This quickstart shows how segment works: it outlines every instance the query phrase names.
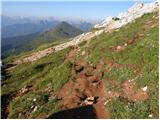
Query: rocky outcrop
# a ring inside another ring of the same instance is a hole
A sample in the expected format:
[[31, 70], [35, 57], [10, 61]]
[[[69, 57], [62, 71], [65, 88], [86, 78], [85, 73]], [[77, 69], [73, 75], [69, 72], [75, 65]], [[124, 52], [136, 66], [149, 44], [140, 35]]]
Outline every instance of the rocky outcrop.
[[105, 27], [109, 24], [111, 23], [113, 18], [110, 16], [108, 16], [102, 23], [98, 24], [95, 25], [94, 28], [101, 28]]
[[147, 13], [150, 13], [155, 11], [158, 10], [159, 6], [158, 1], [154, 1], [153, 3], [147, 3], [145, 4], [141, 3], [137, 3], [135, 4], [125, 12], [124, 13], [120, 13], [117, 17], [114, 18], [110, 16], [105, 19], [102, 23], [98, 24], [97, 24], [93, 27], [97, 30], [90, 32], [84, 33], [80, 35], [73, 38], [72, 39], [72, 40], [62, 44], [39, 51], [32, 54], [28, 57], [23, 58], [22, 60], [18, 60], [13, 63], [18, 64], [20, 64], [26, 62], [30, 62], [35, 61], [54, 52], [59, 51], [68, 47], [77, 45], [82, 42], [85, 41], [89, 40], [94, 37], [99, 35], [104, 32], [108, 32], [108, 31], [116, 29], [121, 27], [133, 21], [138, 18]]
[[147, 13], [150, 13], [155, 11], [158, 10], [159, 5], [158, 2], [159, 1], [155, 1], [152, 3], [145, 3], [147, 4], [140, 3], [136, 3], [130, 8], [125, 12], [123, 13], [121, 13], [117, 16], [118, 20], [114, 20], [114, 18], [110, 16], [106, 18], [103, 22], [94, 26], [94, 28], [99, 28], [100, 30], [100, 28], [104, 29], [104, 26], [106, 31], [107, 31], [111, 29], [114, 29], [122, 27], [122, 26], [127, 24], [127, 23], [131, 22], [137, 18], [138, 18]]
[[23, 58], [22, 60], [18, 60], [13, 63], [16, 64], [20, 64], [26, 62], [32, 62], [37, 60], [41, 58], [57, 51], [59, 51], [68, 47], [77, 45], [83, 41], [89, 40], [90, 39], [96, 35], [92, 32], [86, 32], [88, 33], [84, 33], [72, 39], [71, 41], [58, 45], [52, 47], [39, 51], [32, 54], [28, 57]]

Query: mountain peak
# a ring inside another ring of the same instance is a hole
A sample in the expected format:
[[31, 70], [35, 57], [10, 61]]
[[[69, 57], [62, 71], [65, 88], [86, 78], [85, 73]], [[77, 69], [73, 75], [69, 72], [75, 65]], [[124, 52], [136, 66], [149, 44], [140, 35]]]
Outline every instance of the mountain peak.
[[57, 25], [57, 28], [70, 27], [74, 27], [68, 23], [64, 21], [63, 21], [61, 22]]
[[74, 33], [78, 33], [79, 34], [83, 32], [79, 29], [75, 27], [74, 27], [70, 24], [64, 21], [62, 21], [62, 22], [58, 24], [54, 30], [56, 31], [60, 31], [63, 32], [61, 31], [65, 32]]

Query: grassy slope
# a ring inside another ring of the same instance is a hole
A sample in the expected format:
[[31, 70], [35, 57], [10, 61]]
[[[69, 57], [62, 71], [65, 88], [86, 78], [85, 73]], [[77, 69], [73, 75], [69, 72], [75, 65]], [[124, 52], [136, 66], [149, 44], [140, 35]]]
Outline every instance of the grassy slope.
[[28, 56], [29, 56], [34, 53], [40, 50], [43, 50], [50, 47], [53, 47], [60, 44], [70, 41], [72, 39], [61, 39], [63, 40], [59, 40], [49, 43], [48, 43], [41, 45], [37, 48], [28, 52], [23, 52], [17, 55], [15, 54], [13, 54], [3, 59], [2, 58], [3, 63], [11, 63], [17, 60], [22, 59]]
[[[146, 84], [149, 88], [150, 94], [150, 99], [146, 101], [133, 104], [129, 104], [117, 98], [108, 103], [107, 107], [112, 114], [111, 117], [114, 118], [148, 118], [148, 116], [151, 112], [155, 118], [158, 118], [158, 54], [158, 26], [150, 27], [153, 25], [147, 25], [147, 22], [150, 21], [157, 22], [157, 19], [152, 17], [158, 14], [153, 14], [147, 14], [133, 22], [123, 27], [116, 31], [109, 33], [105, 33], [97, 37], [93, 38], [88, 47], [85, 46], [85, 44], [81, 44], [81, 50], [77, 55], [77, 59], [81, 58], [92, 64], [96, 64], [102, 59], [106, 61], [113, 59], [115, 62], [126, 65], [126, 64], [130, 64], [134, 65], [140, 70], [139, 74], [136, 74], [131, 70], [126, 67], [118, 68], [119, 69], [112, 68], [107, 72], [105, 74], [102, 80], [117, 80], [120, 84], [124, 81], [130, 79], [135, 79], [138, 88], [144, 87]], [[71, 49], [69, 48], [50, 55], [37, 61], [32, 64], [28, 64], [26, 63], [18, 66], [8, 73], [12, 76], [3, 83], [2, 90], [2, 95], [15, 91], [20, 89], [27, 84], [32, 84], [34, 89], [34, 90], [27, 93], [22, 96], [18, 97], [10, 102], [9, 109], [10, 111], [9, 118], [35, 118], [40, 117], [46, 115], [50, 115], [58, 110], [57, 106], [57, 102], [52, 99], [49, 99], [50, 95], [49, 92], [45, 92], [45, 89], [50, 86], [51, 91], [56, 91], [62, 87], [70, 79], [70, 73], [71, 63], [67, 61], [64, 62], [65, 56], [67, 52]], [[144, 37], [139, 39], [133, 44], [129, 46], [123, 51], [119, 52], [115, 52], [110, 49], [111, 45], [112, 46], [122, 45], [131, 39], [135, 39], [136, 34], [144, 34]], [[37, 98], [36, 105], [40, 108], [35, 112], [29, 108], [34, 104], [32, 99]], [[85, 57], [81, 57], [80, 53], [85, 50], [86, 55]], [[30, 111], [24, 115], [18, 113], [22, 113]], [[109, 89], [107, 85], [105, 89]]]
[[[24, 111], [29, 111], [33, 101], [29, 101], [25, 98], [29, 98], [31, 99], [36, 98], [37, 100], [37, 104], [41, 105], [41, 108], [38, 109], [41, 111], [46, 111], [48, 114], [48, 111], [52, 111], [57, 108], [55, 108], [54, 103], [57, 102], [53, 100], [45, 102], [45, 98], [44, 100], [42, 99], [47, 93], [43, 91], [47, 86], [49, 83], [50, 85], [52, 90], [55, 91], [61, 87], [67, 80], [69, 80], [70, 63], [66, 62], [67, 63], [63, 63], [65, 54], [68, 52], [69, 48], [68, 49], [64, 49], [64, 50], [54, 54], [48, 56], [36, 62], [37, 63], [29, 64], [28, 63], [21, 65], [17, 66], [14, 70], [9, 73], [12, 76], [2, 84], [7, 84], [2, 86], [2, 94], [7, 94], [13, 91], [19, 90], [21, 88], [26, 85], [33, 85], [35, 91], [36, 92], [32, 91], [24, 95], [19, 97], [15, 100], [13, 100], [10, 104], [10, 117], [13, 118], [18, 118], [18, 113]], [[50, 105], [52, 102], [53, 106]], [[21, 116], [22, 118], [26, 116]], [[40, 104], [42, 101], [42, 105]], [[32, 113], [35, 114], [36, 116], [36, 113]], [[31, 116], [34, 117], [34, 116], [35, 115]], [[48, 106], [50, 107], [45, 107]]]
[[[134, 74], [131, 70], [126, 67], [120, 68], [118, 69], [112, 68], [106, 73], [105, 74], [103, 79], [117, 80], [120, 84], [121, 83], [126, 80], [131, 79], [135, 79], [138, 88], [144, 87], [146, 84], [149, 88], [150, 92], [150, 98], [148, 101], [142, 102], [135, 104], [131, 104], [131, 105], [122, 101], [119, 100], [121, 99], [116, 99], [109, 103], [108, 107], [112, 113], [112, 118], [148, 118], [149, 113], [154, 113], [154, 116], [158, 117], [158, 45], [158, 25], [152, 28], [152, 24], [148, 24], [147, 26], [147, 22], [151, 21], [155, 23], [159, 23], [157, 22], [159, 21], [154, 18], [152, 18], [154, 14], [146, 14], [141, 18], [137, 19], [136, 22], [129, 24], [124, 27], [123, 27], [117, 31], [107, 34], [103, 34], [97, 38], [91, 41], [90, 48], [88, 49], [84, 48], [85, 51], [89, 53], [89, 54], [85, 59], [93, 64], [96, 64], [100, 59], [104, 59], [105, 61], [113, 59], [116, 62], [124, 65], [129, 64], [135, 65], [139, 70], [140, 68], [140, 73], [138, 74]], [[114, 52], [109, 49], [110, 46], [125, 45], [123, 44], [128, 42], [127, 41], [131, 39], [135, 39], [136, 34], [143, 34], [144, 38], [140, 39], [135, 43], [127, 47], [124, 51], [118, 52]]]

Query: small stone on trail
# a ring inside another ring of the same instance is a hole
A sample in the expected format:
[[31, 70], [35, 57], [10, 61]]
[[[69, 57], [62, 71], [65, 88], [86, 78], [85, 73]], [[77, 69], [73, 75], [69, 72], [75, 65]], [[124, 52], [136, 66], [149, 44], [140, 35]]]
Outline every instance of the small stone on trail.
[[105, 105], [109, 102], [107, 101], [103, 104]]
[[85, 55], [85, 51], [82, 51], [81, 55]]
[[117, 50], [120, 50], [122, 47], [121, 46], [117, 46]]
[[110, 99], [108, 100], [105, 102], [104, 101], [104, 105], [105, 105], [112, 100]]
[[89, 101], [93, 101], [94, 99], [94, 97], [88, 97], [87, 100]]
[[150, 113], [148, 117], [151, 118], [154, 116], [151, 114]]
[[35, 106], [31, 106], [31, 110], [33, 107]]
[[124, 46], [127, 46], [127, 43], [125, 43]]
[[142, 89], [144, 92], [147, 91], [148, 87], [146, 86], [143, 88]]
[[134, 81], [132, 80], [134, 79], [130, 79], [130, 80], [127, 81], [129, 82]]
[[38, 107], [36, 105], [35, 108], [33, 109], [34, 113], [36, 111]]
[[36, 99], [36, 98], [34, 98], [33, 100], [35, 103]]
[[95, 100], [94, 97], [88, 97], [88, 99], [87, 97], [85, 101], [83, 101], [87, 104], [85, 105], [92, 105], [93, 104]]

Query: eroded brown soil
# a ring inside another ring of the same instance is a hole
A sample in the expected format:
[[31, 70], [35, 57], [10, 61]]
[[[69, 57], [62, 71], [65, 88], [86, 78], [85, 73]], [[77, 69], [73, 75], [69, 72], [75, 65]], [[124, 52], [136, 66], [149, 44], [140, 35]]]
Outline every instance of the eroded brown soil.
[[[148, 96], [149, 91], [148, 90], [144, 91], [141, 89], [137, 89], [134, 80], [126, 80], [124, 83], [120, 84], [115, 80], [102, 80], [104, 73], [109, 71], [108, 70], [111, 68], [118, 68], [116, 69], [126, 66], [121, 64], [117, 63], [113, 60], [108, 61], [100, 60], [98, 64], [95, 66], [90, 65], [84, 61], [82, 60], [77, 60], [73, 62], [73, 66], [71, 72], [71, 77], [72, 79], [67, 82], [60, 90], [56, 92], [56, 96], [59, 101], [59, 106], [62, 111], [72, 110], [72, 109], [84, 107], [89, 105], [93, 107], [94, 109], [94, 113], [96, 114], [96, 118], [110, 118], [110, 114], [111, 114], [107, 109], [105, 105], [109, 102], [115, 97], [126, 100], [129, 102], [138, 102], [146, 100], [149, 98], [149, 94]], [[74, 56], [76, 55], [77, 49], [73, 48], [69, 53], [67, 57], [67, 60], [73, 60]], [[121, 91], [108, 90], [108, 92], [106, 88], [106, 84], [114, 88], [118, 86], [121, 88]], [[129, 68], [134, 71], [138, 71], [135, 65], [125, 65]], [[81, 116], [78, 117], [81, 118]]]
[[95, 111], [97, 118], [109, 118], [109, 113], [110, 112], [106, 111], [104, 104], [107, 98], [104, 88], [104, 81], [100, 80], [103, 75], [100, 74], [101, 72], [96, 76], [95, 74], [97, 71], [98, 66], [96, 67], [92, 67], [90, 66], [86, 63], [82, 61], [76, 61], [74, 66], [71, 72], [72, 76], [73, 76], [73, 80], [71, 80], [64, 85], [61, 90], [57, 92], [57, 95], [58, 99], [61, 99], [60, 103], [60, 107], [63, 110], [71, 109], [83, 106], [92, 105], [95, 110]]
[[[82, 60], [75, 60], [78, 49], [78, 47], [73, 47], [67, 55], [66, 57], [66, 61], [71, 61], [73, 64], [71, 71], [71, 78], [60, 90], [53, 94], [59, 101], [59, 108], [63, 111], [60, 115], [60, 119], [66, 116], [63, 116], [65, 110], [65, 115], [69, 111], [71, 111], [76, 114], [75, 111], [79, 112], [85, 108], [85, 112], [91, 109], [93, 113], [87, 113], [90, 115], [89, 118], [100, 118], [101, 119], [110, 118], [110, 111], [107, 109], [106, 104], [111, 101], [112, 101], [113, 98], [119, 98], [123, 100], [127, 100], [129, 102], [137, 102], [144, 101], [148, 99], [149, 99], [149, 90], [137, 89], [135, 83], [134, 79], [127, 80], [123, 83], [121, 84], [116, 81], [118, 80], [102, 80], [103, 77], [106, 72], [111, 68], [120, 69], [118, 68], [126, 67], [130, 68], [135, 74], [139, 74], [141, 70], [134, 65], [130, 64], [125, 65], [117, 63], [115, 60], [111, 60], [107, 61], [101, 60], [99, 62], [96, 66], [93, 66], [89, 64]], [[20, 96], [30, 91], [33, 91], [33, 85], [26, 85], [28, 86], [24, 86], [21, 90], [16, 93], [16, 96]], [[110, 86], [113, 88], [119, 87], [122, 91], [116, 91], [113, 89], [109, 89], [111, 90], [106, 89], [106, 85]], [[78, 114], [78, 118], [88, 118], [87, 116], [83, 116], [82, 114]], [[48, 92], [50, 91], [50, 87], [47, 87], [44, 91]], [[4, 108], [4, 113], [7, 112], [6, 116], [8, 114], [7, 109], [7, 107]], [[74, 116], [68, 116], [72, 118], [76, 118]], [[131, 40], [131, 42], [127, 44], [133, 44]], [[57, 116], [53, 118], [59, 118], [58, 116]]]
[[141, 89], [137, 89], [135, 86], [135, 81], [131, 79], [132, 80], [128, 80], [123, 83], [122, 86], [123, 94], [122, 92], [121, 97], [126, 99], [131, 102], [137, 102], [147, 100], [149, 98], [148, 91], [149, 93], [148, 89], [146, 90]]

